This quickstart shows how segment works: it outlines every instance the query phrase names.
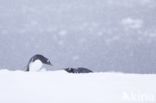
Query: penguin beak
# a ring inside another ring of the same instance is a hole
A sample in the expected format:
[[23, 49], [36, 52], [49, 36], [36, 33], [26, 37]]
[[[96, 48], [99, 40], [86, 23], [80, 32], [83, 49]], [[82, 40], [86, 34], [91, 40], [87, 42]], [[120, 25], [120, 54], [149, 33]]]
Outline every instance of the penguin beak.
[[51, 62], [49, 60], [48, 65], [53, 66]]
[[53, 66], [50, 61], [49, 65]]

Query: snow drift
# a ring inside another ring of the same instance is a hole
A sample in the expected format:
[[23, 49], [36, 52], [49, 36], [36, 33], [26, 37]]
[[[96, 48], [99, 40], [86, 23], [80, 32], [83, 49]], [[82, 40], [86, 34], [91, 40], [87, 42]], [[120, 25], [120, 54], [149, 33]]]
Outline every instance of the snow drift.
[[133, 74], [111, 73], [99, 73], [79, 74], [69, 74], [64, 71], [42, 72], [30, 72], [14, 71], [16, 72], [10, 71], [0, 71], [0, 103], [155, 103], [156, 101], [156, 75], [152, 74]]

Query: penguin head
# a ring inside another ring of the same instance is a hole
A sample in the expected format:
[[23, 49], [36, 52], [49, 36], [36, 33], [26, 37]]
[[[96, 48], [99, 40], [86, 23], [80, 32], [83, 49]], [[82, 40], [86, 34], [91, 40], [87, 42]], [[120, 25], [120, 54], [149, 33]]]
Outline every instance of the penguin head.
[[75, 69], [73, 68], [65, 68], [64, 70], [69, 73], [74, 73], [75, 71]]
[[42, 67], [44, 64], [48, 65], [52, 65], [49, 59], [43, 56], [44, 55], [37, 54], [32, 57], [31, 58], [28, 63], [27, 68], [26, 72], [27, 71], [40, 71]]

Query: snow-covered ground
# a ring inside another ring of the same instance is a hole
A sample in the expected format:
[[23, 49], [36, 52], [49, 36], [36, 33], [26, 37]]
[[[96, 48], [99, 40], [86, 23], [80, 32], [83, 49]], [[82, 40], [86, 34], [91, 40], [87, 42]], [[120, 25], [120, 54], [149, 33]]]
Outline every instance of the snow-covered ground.
[[156, 103], [156, 75], [154, 74], [132, 74], [112, 73], [101, 73], [79, 74], [69, 74], [64, 71], [42, 72], [32, 72], [12, 71], [8, 71], [2, 70], [4, 71], [0, 71], [0, 103]]

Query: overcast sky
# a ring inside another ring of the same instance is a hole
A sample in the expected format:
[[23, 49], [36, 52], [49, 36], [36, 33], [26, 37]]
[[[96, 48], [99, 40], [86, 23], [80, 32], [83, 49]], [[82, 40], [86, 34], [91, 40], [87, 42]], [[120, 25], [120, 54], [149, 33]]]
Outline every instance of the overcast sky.
[[42, 54], [49, 58], [54, 65], [61, 67], [76, 67], [81, 66], [89, 68], [95, 71], [113, 71], [124, 72], [147, 73], [156, 73], [156, 27], [156, 0], [0, 0], [0, 68], [17, 69], [23, 70], [27, 63], [30, 57], [36, 54]]

